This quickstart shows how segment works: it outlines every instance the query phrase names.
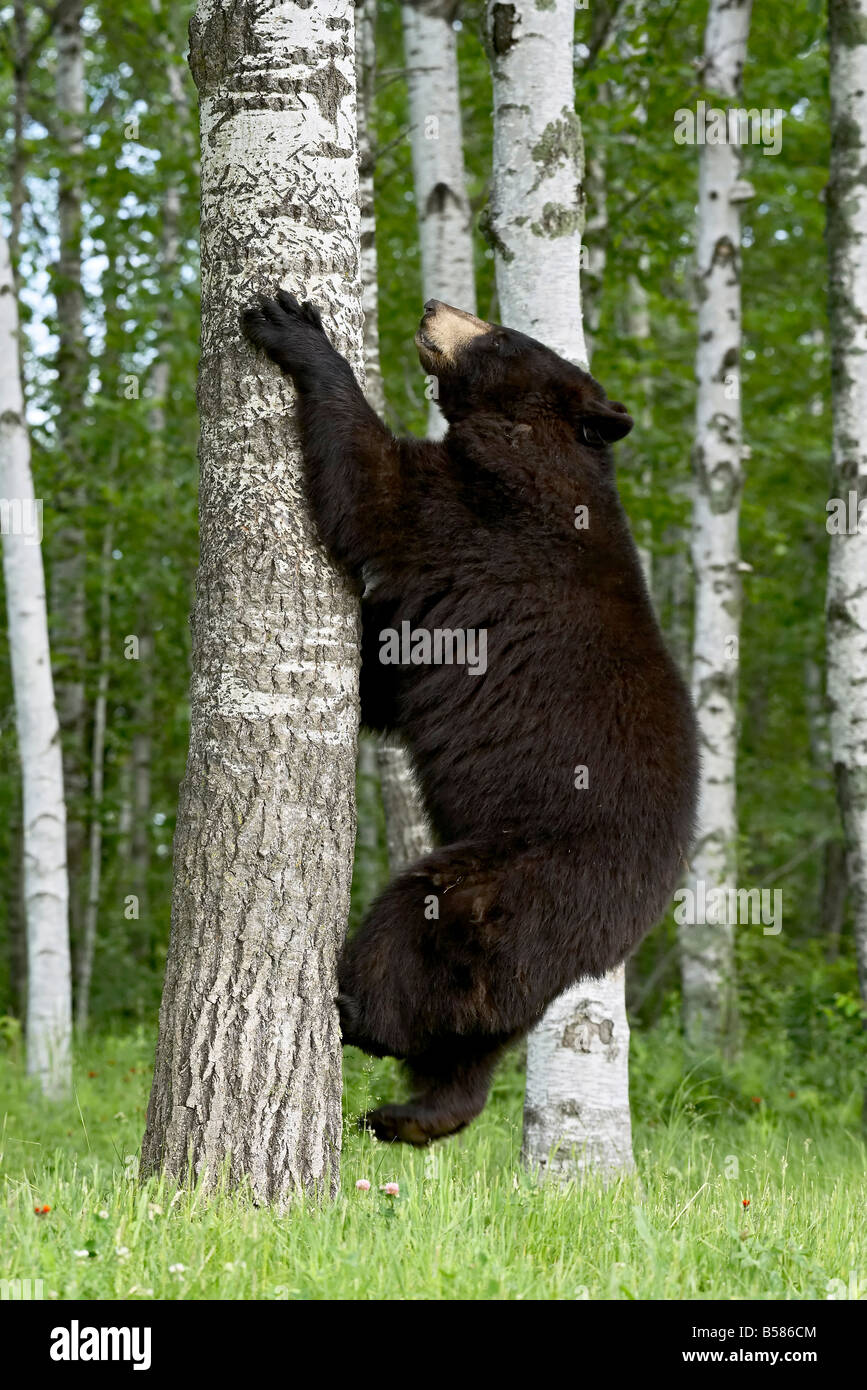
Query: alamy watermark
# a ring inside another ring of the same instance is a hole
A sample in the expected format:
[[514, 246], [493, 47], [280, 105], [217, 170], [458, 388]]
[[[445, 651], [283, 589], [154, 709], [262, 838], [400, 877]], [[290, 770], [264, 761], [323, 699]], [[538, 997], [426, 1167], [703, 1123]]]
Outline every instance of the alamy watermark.
[[826, 530], [829, 535], [867, 535], [867, 498], [859, 498], [858, 491], [850, 490], [846, 499], [832, 498], [826, 503]]
[[487, 629], [435, 629], [412, 628], [411, 622], [404, 620], [399, 630], [392, 628], [383, 629], [379, 635], [381, 645], [379, 659], [384, 665], [466, 665], [468, 675], [484, 675], [487, 669]]
[[28, 544], [37, 545], [41, 543], [43, 532], [43, 499], [25, 498], [0, 499], [0, 535], [22, 536]]
[[682, 888], [675, 893], [674, 919], [677, 925], [762, 925], [764, 935], [778, 935], [782, 929], [782, 889], [736, 888], [725, 885], [708, 887], [704, 880], [697, 880], [694, 888]]
[[44, 1284], [42, 1279], [18, 1278], [2, 1278], [0, 1282], [0, 1301], [40, 1301], [44, 1299]]
[[83, 1326], [74, 1318], [68, 1326], [56, 1326], [51, 1333], [50, 1358], [54, 1361], [75, 1362], [79, 1361], [130, 1362], [134, 1371], [150, 1369], [151, 1363], [151, 1348], [152, 1332], [149, 1326]]
[[782, 123], [785, 113], [783, 109], [710, 108], [704, 100], [698, 100], [695, 110], [680, 107], [674, 114], [674, 142], [680, 145], [760, 145], [765, 156], [779, 155], [782, 145]]

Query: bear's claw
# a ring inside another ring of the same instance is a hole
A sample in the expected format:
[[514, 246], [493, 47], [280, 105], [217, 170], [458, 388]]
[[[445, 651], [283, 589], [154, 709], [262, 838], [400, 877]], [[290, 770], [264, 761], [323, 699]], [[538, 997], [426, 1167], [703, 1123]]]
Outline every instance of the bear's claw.
[[240, 316], [244, 333], [253, 344], [264, 349], [279, 366], [290, 372], [295, 369], [314, 352], [316, 339], [311, 337], [311, 333], [325, 337], [320, 311], [310, 300], [300, 302], [296, 296], [287, 290], [279, 289], [274, 297], [262, 296], [258, 303], [247, 308]]

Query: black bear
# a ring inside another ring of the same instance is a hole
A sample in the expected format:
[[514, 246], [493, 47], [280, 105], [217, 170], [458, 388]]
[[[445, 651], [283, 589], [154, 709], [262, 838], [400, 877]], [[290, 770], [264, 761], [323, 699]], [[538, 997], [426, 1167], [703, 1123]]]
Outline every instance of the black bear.
[[688, 693], [664, 645], [616, 486], [610, 444], [628, 434], [633, 420], [590, 376], [530, 338], [434, 300], [427, 303], [415, 343], [450, 428], [442, 442], [394, 437], [368, 405], [348, 363], [330, 345], [316, 307], [283, 291], [244, 313], [244, 330], [296, 384], [308, 495], [323, 541], [363, 595], [362, 721], [374, 730], [399, 731], [411, 751], [439, 847], [397, 876], [373, 905], [338, 965], [343, 1042], [407, 1061], [414, 1085], [410, 1103], [384, 1106], [362, 1120], [379, 1137], [420, 1145], [460, 1130], [483, 1109], [495, 1063], [506, 1046], [532, 1028], [553, 998], [582, 977], [599, 976], [623, 960], [666, 909], [683, 868], [693, 832], [698, 762], [694, 717]]

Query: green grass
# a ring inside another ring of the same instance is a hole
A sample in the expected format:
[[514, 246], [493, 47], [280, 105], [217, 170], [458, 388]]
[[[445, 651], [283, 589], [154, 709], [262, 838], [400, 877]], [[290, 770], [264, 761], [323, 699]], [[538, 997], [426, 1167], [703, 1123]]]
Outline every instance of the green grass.
[[[539, 1186], [519, 1167], [521, 1069], [517, 1057], [498, 1077], [492, 1102], [480, 1120], [458, 1139], [424, 1152], [387, 1147], [357, 1133], [351, 1120], [368, 1099], [395, 1095], [395, 1069], [347, 1054], [347, 1112], [342, 1195], [319, 1211], [301, 1203], [284, 1215], [258, 1209], [242, 1195], [178, 1191], [157, 1181], [140, 1188], [134, 1174], [149, 1086], [152, 1040], [143, 1034], [93, 1039], [77, 1061], [74, 1102], [54, 1107], [33, 1096], [13, 1047], [0, 1055], [0, 1277], [43, 1279], [45, 1296], [63, 1299], [701, 1299], [706, 1298], [825, 1299], [832, 1279], [867, 1278], [865, 1149], [858, 1126], [858, 1086], [850, 1075], [826, 1098], [808, 1084], [801, 1092], [775, 1063], [756, 1055], [727, 1074], [698, 1070], [686, 1076], [679, 1046], [661, 1028], [652, 1039], [635, 1039], [633, 1084], [637, 1176], [605, 1190], [594, 1182], [562, 1190]], [[400, 1196], [388, 1197], [378, 1189], [387, 1181], [400, 1182]], [[358, 1178], [371, 1180], [369, 1193], [354, 1189]], [[36, 1204], [52, 1207], [48, 1215], [35, 1215]]]

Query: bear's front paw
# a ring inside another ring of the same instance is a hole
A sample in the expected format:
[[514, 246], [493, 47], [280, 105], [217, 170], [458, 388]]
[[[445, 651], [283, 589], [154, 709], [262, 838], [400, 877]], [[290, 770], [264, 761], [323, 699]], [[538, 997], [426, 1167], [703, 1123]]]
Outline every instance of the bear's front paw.
[[258, 304], [247, 309], [242, 315], [243, 332], [253, 344], [264, 349], [281, 369], [293, 375], [300, 373], [324, 349], [331, 350], [318, 308], [310, 301], [301, 302], [288, 291], [278, 290], [276, 298], [263, 297]]

